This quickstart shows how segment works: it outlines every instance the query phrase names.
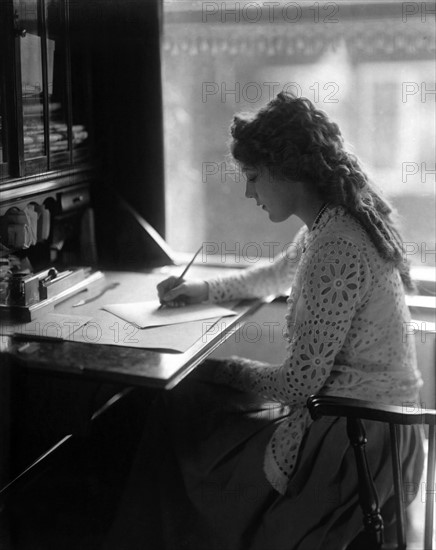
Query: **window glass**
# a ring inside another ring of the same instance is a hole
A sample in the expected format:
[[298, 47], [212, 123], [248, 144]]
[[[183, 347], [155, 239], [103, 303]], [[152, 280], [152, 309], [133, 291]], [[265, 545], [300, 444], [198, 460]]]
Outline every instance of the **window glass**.
[[233, 169], [227, 156], [228, 130], [234, 111], [258, 109], [283, 89], [310, 99], [338, 123], [350, 149], [358, 155], [373, 180], [398, 210], [404, 239], [408, 244], [408, 258], [415, 264], [435, 265], [434, 259], [435, 237], [434, 121], [435, 115], [434, 16], [425, 12], [425, 4], [419, 4], [417, 13], [404, 13], [404, 2], [391, 5], [363, 4], [348, 12], [338, 3], [314, 3], [303, 10], [300, 3], [289, 3], [287, 11], [273, 3], [251, 2], [226, 3], [165, 2], [164, 7], [163, 73], [166, 175], [166, 216], [167, 240], [178, 251], [194, 251], [202, 241], [210, 243], [208, 250], [242, 257], [268, 255], [290, 241], [301, 224], [295, 217], [281, 224], [272, 224], [252, 200], [244, 199], [244, 179]]

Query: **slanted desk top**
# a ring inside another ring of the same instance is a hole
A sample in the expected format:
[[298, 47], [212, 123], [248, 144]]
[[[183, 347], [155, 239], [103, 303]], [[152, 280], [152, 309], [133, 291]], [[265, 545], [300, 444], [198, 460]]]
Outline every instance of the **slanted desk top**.
[[[28, 345], [11, 337], [3, 337], [1, 351], [18, 363], [29, 368], [108, 382], [116, 382], [133, 386], [145, 386], [166, 389], [170, 389], [178, 383], [240, 326], [243, 319], [260, 307], [263, 302], [258, 300], [243, 301], [233, 309], [238, 312], [237, 316], [227, 318], [225, 323], [218, 322], [207, 338], [200, 337], [185, 353], [160, 352], [147, 349], [143, 349], [63, 341], [50, 342], [36, 341]], [[85, 292], [74, 296], [56, 306], [55, 313], [93, 316], [104, 304], [118, 302], [131, 302], [133, 298], [139, 301], [156, 299], [156, 284], [168, 276], [171, 270], [180, 269], [180, 268], [165, 268], [159, 272], [145, 273], [121, 272], [106, 272], [105, 280], [97, 282]], [[113, 282], [119, 282], [120, 284], [95, 300], [76, 309], [72, 306], [81, 299], [91, 297], [98, 294], [102, 287]], [[192, 268], [192, 277], [210, 277], [218, 274], [215, 268]]]

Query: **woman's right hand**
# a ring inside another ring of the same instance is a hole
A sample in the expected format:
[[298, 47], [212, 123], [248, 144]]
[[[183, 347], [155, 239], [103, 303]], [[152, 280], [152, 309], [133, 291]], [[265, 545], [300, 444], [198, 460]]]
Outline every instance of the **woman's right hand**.
[[158, 296], [161, 303], [162, 304], [169, 307], [178, 307], [190, 304], [202, 303], [208, 299], [209, 289], [207, 282], [200, 280], [189, 280], [189, 281], [182, 279], [180, 282], [179, 277], [171, 276], [157, 285]]

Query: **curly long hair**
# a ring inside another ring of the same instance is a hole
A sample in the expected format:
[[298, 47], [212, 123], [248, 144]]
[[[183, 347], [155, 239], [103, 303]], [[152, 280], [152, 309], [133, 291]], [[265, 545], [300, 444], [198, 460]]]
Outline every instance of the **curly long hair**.
[[371, 182], [361, 166], [357, 157], [345, 149], [343, 137], [337, 124], [329, 119], [326, 113], [316, 108], [309, 99], [282, 92], [256, 113], [242, 113], [235, 115], [230, 129], [232, 138], [230, 145], [231, 154], [236, 161], [247, 166], [266, 166], [273, 175], [277, 175], [291, 181], [299, 181], [314, 184], [324, 201], [334, 205], [342, 205], [362, 224], [382, 257], [395, 265], [399, 270], [404, 286], [409, 290], [415, 289], [410, 273], [410, 267], [403, 257], [403, 249], [402, 240], [393, 218], [395, 213], [392, 207]]

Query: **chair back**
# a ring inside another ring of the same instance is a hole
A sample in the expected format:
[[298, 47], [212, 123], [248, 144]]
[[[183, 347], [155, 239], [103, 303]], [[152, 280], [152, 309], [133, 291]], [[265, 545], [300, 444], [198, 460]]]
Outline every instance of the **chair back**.
[[393, 476], [396, 520], [397, 550], [406, 550], [405, 507], [401, 463], [399, 448], [399, 430], [401, 425], [409, 425], [422, 424], [428, 427], [428, 456], [426, 478], [426, 491], [424, 545], [424, 550], [432, 550], [435, 490], [435, 471], [436, 449], [435, 433], [436, 429], [436, 410], [430, 409], [419, 409], [415, 407], [383, 405], [367, 401], [333, 396], [311, 396], [308, 400], [307, 405], [311, 416], [315, 420], [324, 416], [341, 417], [347, 417], [347, 433], [354, 450], [358, 478], [359, 500], [363, 513], [364, 530], [368, 535], [375, 550], [383, 550], [383, 536], [384, 526], [377, 493], [369, 467], [366, 454], [367, 437], [362, 420], [369, 420], [389, 423]]

